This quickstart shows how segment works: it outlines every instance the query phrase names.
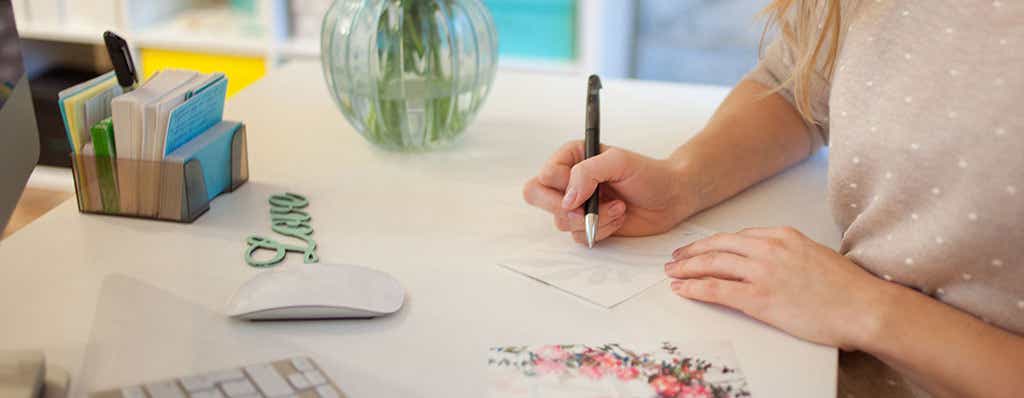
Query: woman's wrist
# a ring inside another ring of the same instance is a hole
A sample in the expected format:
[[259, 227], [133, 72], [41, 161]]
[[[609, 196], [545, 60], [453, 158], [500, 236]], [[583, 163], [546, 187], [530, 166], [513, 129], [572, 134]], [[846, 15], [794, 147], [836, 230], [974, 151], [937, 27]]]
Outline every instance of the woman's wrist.
[[714, 206], [737, 192], [746, 186], [730, 188], [738, 183], [735, 179], [735, 171], [731, 167], [743, 167], [743, 165], [734, 165], [726, 166], [714, 160], [720, 157], [722, 150], [703, 139], [699, 138], [708, 134], [706, 129], [697, 134], [697, 138], [693, 139], [677, 148], [667, 159], [671, 166], [677, 183], [683, 194], [682, 198], [687, 205], [691, 215]]
[[664, 160], [668, 166], [672, 180], [671, 184], [675, 199], [672, 203], [677, 207], [676, 211], [684, 219], [708, 207], [706, 196], [706, 191], [703, 186], [701, 174], [697, 172], [700, 168], [681, 148]]
[[839, 326], [849, 332], [843, 349], [855, 351], [875, 352], [878, 348], [878, 344], [888, 340], [893, 320], [900, 317], [895, 313], [905, 305], [905, 294], [910, 293], [906, 288], [878, 279], [872, 278], [870, 285], [861, 292], [860, 308], [855, 309], [856, 313], [852, 323], [848, 323]]

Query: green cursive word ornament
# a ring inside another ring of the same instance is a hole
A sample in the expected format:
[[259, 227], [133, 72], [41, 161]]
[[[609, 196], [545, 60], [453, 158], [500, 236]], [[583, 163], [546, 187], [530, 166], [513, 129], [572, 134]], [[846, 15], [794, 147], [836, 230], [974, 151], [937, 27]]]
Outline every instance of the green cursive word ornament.
[[[271, 229], [276, 233], [298, 239], [304, 242], [306, 246], [286, 244], [265, 237], [254, 235], [250, 236], [246, 239], [247, 249], [245, 253], [245, 260], [248, 265], [259, 268], [265, 268], [274, 266], [284, 260], [288, 252], [303, 253], [304, 263], [317, 263], [319, 259], [316, 253], [317, 244], [311, 237], [313, 230], [310, 224], [311, 217], [308, 213], [302, 210], [308, 206], [309, 202], [307, 198], [301, 195], [293, 193], [274, 194], [269, 198], [271, 222]], [[260, 251], [270, 251], [274, 253], [269, 259], [257, 259], [255, 255]]]

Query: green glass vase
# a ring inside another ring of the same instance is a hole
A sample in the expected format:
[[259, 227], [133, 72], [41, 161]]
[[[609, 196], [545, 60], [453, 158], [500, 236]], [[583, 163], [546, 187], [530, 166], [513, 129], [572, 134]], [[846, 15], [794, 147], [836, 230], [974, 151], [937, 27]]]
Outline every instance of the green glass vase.
[[394, 150], [423, 150], [450, 144], [462, 134], [480, 109], [492, 86], [498, 61], [497, 36], [491, 14], [479, 0], [336, 0], [325, 15], [321, 33], [322, 63], [325, 80], [335, 102], [348, 121], [365, 139], [378, 146]]

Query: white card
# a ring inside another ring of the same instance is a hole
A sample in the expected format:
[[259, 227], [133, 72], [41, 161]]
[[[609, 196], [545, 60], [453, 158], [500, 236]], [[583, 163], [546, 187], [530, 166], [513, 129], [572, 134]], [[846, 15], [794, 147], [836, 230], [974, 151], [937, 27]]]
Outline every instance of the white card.
[[659, 235], [637, 238], [614, 237], [601, 241], [592, 248], [559, 239], [545, 242], [526, 249], [522, 256], [500, 261], [499, 265], [537, 280], [604, 307], [609, 308], [623, 302], [665, 279], [664, 264], [671, 259], [671, 254], [675, 249], [711, 235], [711, 231], [692, 224], [684, 224], [669, 232]]

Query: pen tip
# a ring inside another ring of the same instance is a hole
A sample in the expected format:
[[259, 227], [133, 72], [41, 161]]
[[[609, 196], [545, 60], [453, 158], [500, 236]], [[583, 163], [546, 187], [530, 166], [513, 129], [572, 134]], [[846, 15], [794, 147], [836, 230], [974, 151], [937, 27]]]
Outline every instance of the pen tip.
[[594, 245], [596, 240], [598, 219], [598, 215], [593, 213], [585, 215], [585, 229], [588, 246], [591, 249]]

